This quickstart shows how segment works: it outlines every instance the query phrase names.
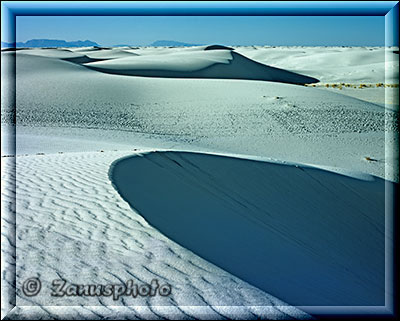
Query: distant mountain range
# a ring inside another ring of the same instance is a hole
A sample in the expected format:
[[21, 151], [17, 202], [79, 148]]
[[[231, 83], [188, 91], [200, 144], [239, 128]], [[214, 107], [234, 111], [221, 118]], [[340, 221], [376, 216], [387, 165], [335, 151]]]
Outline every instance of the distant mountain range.
[[81, 47], [100, 46], [95, 42], [87, 40], [83, 41], [67, 41], [63, 40], [43, 39], [33, 39], [25, 42], [19, 42], [13, 43], [1, 42], [1, 48], [18, 48], [25, 47], [29, 48], [34, 47]]
[[[48, 39], [34, 39], [24, 42], [9, 43], [7, 42], [1, 42], [1, 48], [36, 48], [40, 47], [44, 48], [49, 47], [87, 47], [96, 46], [101, 47], [98, 43], [88, 40], [82, 41], [71, 41]], [[200, 46], [203, 44], [193, 44], [175, 41], [169, 40], [157, 40], [148, 46], [161, 47], [183, 47], [196, 46]], [[119, 44], [112, 47], [132, 46], [127, 44]]]
[[179, 47], [196, 46], [200, 46], [203, 44], [193, 44], [180, 42], [176, 41], [166, 40], [159, 40], [154, 42], [149, 46], [162, 47], [166, 47], [170, 46], [175, 47]]

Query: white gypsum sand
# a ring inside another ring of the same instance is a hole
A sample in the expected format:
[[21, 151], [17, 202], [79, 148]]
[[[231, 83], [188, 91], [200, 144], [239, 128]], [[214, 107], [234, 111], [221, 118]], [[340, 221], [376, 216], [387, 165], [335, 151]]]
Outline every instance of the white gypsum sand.
[[[62, 60], [50, 49], [49, 58], [24, 53], [38, 50], [19, 50], [17, 54], [17, 87], [23, 88], [17, 95], [17, 117], [19, 126], [31, 127], [41, 126], [52, 127], [52, 137], [57, 136], [55, 128], [104, 129], [122, 132], [117, 141], [121, 143], [126, 132], [126, 142], [132, 141], [132, 133], [156, 138], [160, 141], [174, 142], [175, 147], [182, 143], [188, 143], [207, 150], [222, 151], [270, 157], [296, 162], [316, 164], [359, 170], [392, 180], [398, 181], [397, 173], [393, 173], [393, 158], [385, 158], [385, 134], [396, 131], [398, 113], [393, 106], [387, 108], [383, 105], [369, 103], [340, 94], [338, 89], [334, 93], [318, 88], [309, 88], [272, 82], [222, 79], [173, 79], [111, 75], [90, 70], [81, 65]], [[5, 122], [12, 116], [5, 108], [2, 115]], [[387, 145], [396, 146], [394, 139], [386, 135]], [[379, 161], [375, 162], [366, 161], [366, 157]], [[101, 138], [109, 141], [108, 133]], [[377, 88], [384, 93], [386, 88]], [[46, 130], [40, 133], [46, 137]], [[350, 55], [353, 51], [344, 51]]]
[[[218, 318], [240, 316], [278, 318], [288, 314], [294, 317], [307, 318], [306, 314], [257, 289], [202, 259], [168, 239], [152, 227], [139, 215], [131, 210], [128, 204], [122, 200], [108, 179], [108, 170], [114, 160], [133, 153], [123, 152], [85, 152], [77, 153], [20, 156], [16, 158], [17, 222], [17, 306], [39, 305], [46, 307], [41, 315], [47, 317], [47, 309], [57, 315], [56, 306], [87, 306], [89, 318], [95, 316], [99, 306], [118, 306], [130, 316], [144, 318], [177, 318], [184, 319], [199, 316], [207, 318]], [[131, 280], [140, 285], [149, 283], [156, 278], [160, 284], [169, 283], [172, 287], [172, 296], [138, 297], [125, 296], [116, 301], [109, 297], [50, 297], [51, 282], [55, 279], [65, 279], [74, 284], [114, 284]], [[3, 209], [13, 200], [13, 177], [5, 174], [12, 173], [14, 158], [2, 158], [2, 167], [6, 186], [3, 191]], [[20, 290], [25, 279], [36, 276], [41, 278], [43, 290], [40, 295], [31, 298], [24, 296]], [[12, 217], [3, 217], [4, 223], [11, 230]], [[254, 306], [267, 306], [263, 310]], [[240, 306], [230, 309], [223, 306]]]
[[[144, 305], [148, 308], [131, 307], [131, 315], [142, 317], [174, 316], [180, 318], [191, 316], [216, 317], [252, 316], [274, 318], [288, 316], [306, 318], [306, 314], [293, 307], [272, 307], [286, 304], [217, 267], [176, 243], [151, 226], [120, 197], [109, 181], [107, 172], [112, 162], [122, 157], [151, 149], [184, 150], [208, 153], [229, 153], [276, 159], [291, 163], [308, 163], [359, 178], [374, 176], [397, 182], [396, 158], [388, 157], [386, 144], [394, 148], [397, 138], [398, 114], [395, 104], [387, 109], [381, 98], [385, 88], [377, 88], [377, 102], [371, 103], [322, 88], [253, 80], [241, 71], [240, 63], [252, 64], [253, 72], [261, 72], [270, 66], [283, 69], [278, 78], [287, 75], [286, 70], [328, 82], [359, 83], [367, 73], [369, 82], [381, 82], [382, 72], [385, 68], [384, 48], [287, 48], [239, 47], [234, 50], [245, 57], [234, 65], [230, 59], [234, 54], [227, 49], [207, 50], [203, 47], [190, 48], [92, 49], [75, 50], [34, 49], [17, 51], [17, 98], [16, 157], [2, 157], [4, 176], [12, 170], [13, 158], [17, 164], [17, 289], [26, 277], [39, 276], [47, 286], [52, 278], [64, 277], [73, 282], [98, 282], [104, 284], [136, 277], [146, 282], [156, 276], [179, 290], [167, 299], [158, 297], [112, 302], [119, 305]], [[105, 298], [69, 298], [68, 304], [110, 305]], [[2, 192], [3, 208], [8, 210], [13, 198], [11, 177]], [[183, 76], [176, 73], [177, 68], [189, 73], [204, 69], [207, 60], [206, 73], [196, 75], [197, 79], [161, 78]], [[2, 103], [2, 123], [6, 132], [11, 129], [12, 112]], [[29, 300], [20, 295], [17, 299], [24, 304], [51, 304], [49, 297], [39, 296]], [[136, 77], [120, 71], [152, 67], [150, 77]], [[346, 60], [343, 68], [323, 69], [335, 52], [337, 65]], [[88, 68], [90, 65], [116, 69], [112, 74]], [[107, 314], [101, 307], [93, 307], [89, 313]], [[239, 70], [241, 79], [208, 79], [208, 77], [231, 78]], [[2, 57], [5, 62], [12, 53], [2, 51]], [[40, 313], [60, 313], [50, 307]], [[167, 75], [160, 73], [159, 65], [172, 74]], [[3, 154], [11, 153], [12, 146], [5, 146]], [[185, 57], [184, 67], [178, 65], [180, 57]], [[149, 195], [156, 203], [158, 195]], [[250, 306], [234, 309], [234, 305]], [[250, 59], [269, 66], [263, 67]], [[371, 67], [379, 71], [371, 74]], [[369, 62], [362, 66], [359, 61]]]
[[[116, 161], [110, 170], [111, 181], [124, 199], [153, 225], [172, 239], [226, 270], [275, 295], [297, 306], [375, 306], [384, 305], [385, 295], [385, 249], [385, 181], [372, 176], [352, 177], [302, 165], [277, 162], [243, 159], [231, 156], [180, 152], [154, 152], [140, 156], [129, 157]], [[153, 195], [157, 195], [157, 202], [153, 202]]]

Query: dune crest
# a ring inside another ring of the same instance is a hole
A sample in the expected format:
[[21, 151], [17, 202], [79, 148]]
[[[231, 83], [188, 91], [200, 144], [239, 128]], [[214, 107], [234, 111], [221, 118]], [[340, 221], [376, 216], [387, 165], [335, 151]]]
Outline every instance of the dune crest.
[[111, 181], [122, 197], [152, 225], [170, 238], [204, 258], [229, 272], [290, 304], [298, 306], [374, 306], [385, 305], [385, 184], [393, 184], [376, 177], [369, 182], [311, 167], [288, 165], [213, 155], [185, 152], [155, 152], [137, 157], [128, 157], [114, 162], [109, 173]]
[[195, 78], [256, 80], [277, 82], [293, 84], [304, 84], [315, 83], [319, 81], [318, 79], [281, 69], [269, 66], [252, 60], [238, 53], [234, 52], [232, 48], [218, 45], [211, 45], [200, 49], [183, 51], [178, 53], [174, 52], [163, 55], [151, 55], [131, 57], [126, 57], [96, 62], [83, 63], [83, 65], [91, 69], [105, 73], [121, 75], [153, 77], [178, 78]]
[[204, 50], [235, 50], [234, 48], [226, 47], [228, 46], [216, 45], [209, 45], [204, 48]]

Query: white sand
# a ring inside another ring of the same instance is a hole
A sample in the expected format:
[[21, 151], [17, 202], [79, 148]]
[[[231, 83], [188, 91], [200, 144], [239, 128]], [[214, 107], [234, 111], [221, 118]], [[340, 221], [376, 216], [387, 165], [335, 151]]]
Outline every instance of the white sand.
[[[398, 47], [294, 47], [240, 47], [235, 50], [254, 60], [274, 66], [305, 74], [317, 78], [322, 82], [327, 83], [338, 83], [342, 82], [349, 83], [398, 83], [398, 62], [399, 56], [392, 51], [399, 50]], [[385, 71], [391, 73], [390, 78], [385, 78]]]
[[[159, 297], [140, 301], [145, 307], [130, 307], [130, 316], [156, 318], [161, 316], [218, 318], [227, 317], [257, 317], [280, 318], [290, 316], [304, 318], [308, 316], [294, 307], [267, 307], [271, 305], [286, 305], [282, 301], [258, 289], [202, 259], [190, 251], [170, 240], [151, 226], [123, 200], [112, 186], [107, 174], [111, 163], [120, 157], [151, 149], [186, 150], [237, 154], [271, 158], [293, 163], [308, 163], [359, 178], [375, 176], [398, 182], [396, 149], [398, 130], [398, 100], [388, 107], [384, 103], [384, 88], [376, 88], [374, 103], [367, 102], [362, 93], [357, 99], [338, 91], [264, 81], [220, 79], [167, 79], [154, 73], [163, 65], [169, 73], [181, 68], [186, 72], [203, 68], [230, 68], [232, 53], [226, 50], [206, 51], [202, 48], [167, 49], [157, 48], [98, 50], [83, 48], [66, 50], [22, 50], [17, 52], [17, 157], [2, 157], [2, 176], [8, 183], [2, 186], [2, 212], [12, 214], [13, 185], [8, 173], [12, 172], [13, 160], [17, 161], [17, 289], [26, 277], [40, 276], [45, 285], [61, 275], [75, 282], [119, 282], [133, 276], [145, 281], [156, 276], [171, 283], [178, 290], [163, 303]], [[325, 82], [368, 83], [394, 81], [392, 67], [399, 63], [397, 58], [381, 48], [275, 48], [242, 47], [234, 49], [239, 53], [266, 65], [313, 77]], [[125, 65], [152, 66], [154, 78], [103, 73], [63, 59], [80, 58], [106, 60], [89, 64], [116, 68], [118, 74]], [[70, 304], [99, 305], [85, 312], [90, 318], [98, 314], [105, 316], [124, 307], [105, 311], [99, 304], [110, 304], [105, 298], [64, 299]], [[28, 301], [19, 293], [18, 304], [49, 304], [52, 298], [40, 295]], [[2, 132], [9, 132], [11, 114], [7, 105], [2, 102]], [[47, 307], [37, 312], [42, 317], [50, 313], [66, 316], [65, 310]], [[2, 233], [12, 222], [9, 216], [2, 216]], [[2, 154], [12, 154], [12, 145], [2, 144]], [[3, 263], [13, 261], [2, 246]], [[232, 75], [230, 69], [217, 69], [226, 78]], [[235, 61], [249, 63], [256, 69], [260, 66], [249, 59]], [[119, 300], [118, 305], [138, 304], [139, 299], [132, 302]], [[385, 64], [384, 55], [389, 55], [393, 65]], [[236, 308], [231, 305], [267, 306]], [[3, 52], [2, 57], [6, 63], [10, 53]], [[22, 315], [27, 311], [21, 308], [13, 312]]]
[[[201, 315], [207, 318], [235, 317], [236, 314], [251, 317], [255, 315], [279, 318], [287, 314], [297, 317], [308, 317], [304, 313], [257, 289], [195, 255], [164, 236], [152, 227], [123, 201], [108, 179], [108, 170], [114, 160], [133, 153], [121, 152], [93, 152], [21, 156], [16, 158], [17, 228], [17, 306], [32, 305], [56, 306], [61, 305], [71, 306], [84, 305], [96, 312], [96, 306], [110, 305], [129, 306], [129, 314], [147, 318], [163, 316], [182, 318]], [[50, 296], [51, 280], [60, 278], [79, 284], [93, 283], [98, 284], [120, 283], [132, 279], [139, 284], [150, 283], [155, 277], [161, 283], [172, 284], [173, 294], [169, 297], [133, 298], [128, 296], [116, 301], [106, 297], [76, 297], [54, 298]], [[12, 177], [5, 174], [12, 173], [14, 158], [2, 158], [2, 164], [4, 184], [3, 195], [3, 210], [12, 201], [13, 189]], [[26, 278], [39, 276], [44, 290], [36, 297], [28, 298], [21, 293], [22, 283]], [[9, 229], [13, 218], [3, 215], [3, 221]], [[236, 309], [225, 309], [217, 306], [239, 305], [244, 306]], [[251, 308], [253, 305], [268, 306], [264, 309]], [[3, 233], [2, 243], [8, 241]], [[61, 312], [53, 308], [55, 315]]]
[[[153, 225], [169, 237], [215, 264], [296, 306], [382, 306], [385, 302], [385, 195], [391, 188], [384, 180], [368, 176], [354, 178], [310, 167], [277, 162], [243, 159], [205, 154], [174, 152], [159, 152], [117, 160], [110, 170], [111, 181], [124, 199]], [[157, 194], [157, 202], [153, 201]]]
[[308, 84], [318, 82], [318, 80], [314, 78], [273, 67], [253, 61], [229, 48], [221, 46], [207, 46], [189, 50], [184, 50], [176, 52], [171, 52], [167, 51], [163, 54], [135, 56], [96, 62], [91, 62], [83, 64], [88, 68], [107, 73], [122, 75], [178, 78], [212, 78], [233, 79], [262, 80], [286, 83], [301, 84]]
[[[164, 54], [161, 60], [159, 55], [153, 55], [135, 56], [130, 53], [127, 54], [134, 57], [127, 57], [105, 61], [97, 62], [86, 64], [86, 66], [95, 68], [99, 70], [107, 69], [114, 70], [123, 70], [131, 69], [135, 70], [148, 69], [162, 70], [183, 71], [189, 72], [206, 68], [216, 63], [223, 64], [228, 64], [233, 58], [231, 52], [227, 50], [216, 50], [212, 51], [200, 51], [180, 52]], [[88, 56], [93, 58], [93, 54]]]
[[[17, 87], [25, 89], [17, 92], [17, 117], [19, 126], [32, 127], [52, 127], [51, 135], [47, 135], [47, 130], [35, 131], [36, 135], [58, 137], [77, 136], [72, 128], [66, 136], [64, 129], [57, 133], [59, 127], [99, 130], [110, 130], [119, 132], [116, 139], [109, 139], [109, 134], [98, 131], [104, 141], [128, 144], [135, 148], [135, 135], [158, 140], [157, 144], [188, 148], [195, 150], [211, 150], [270, 157], [289, 161], [339, 167], [362, 171], [398, 182], [398, 173], [392, 171], [397, 160], [385, 156], [385, 134], [388, 146], [397, 146], [395, 139], [390, 137], [390, 133], [397, 130], [395, 107], [386, 108], [381, 104], [373, 104], [328, 90], [261, 81], [213, 79], [173, 79], [111, 75], [90, 70], [82, 66], [55, 57], [52, 50], [49, 58], [27, 55], [22, 51], [18, 51]], [[24, 145], [33, 145], [28, 142], [31, 132], [25, 129]], [[377, 162], [367, 162], [364, 157], [380, 160]], [[45, 145], [38, 152], [46, 152], [49, 146]], [[9, 117], [6, 108], [3, 112], [3, 119]], [[87, 135], [92, 140], [98, 141], [89, 131]]]

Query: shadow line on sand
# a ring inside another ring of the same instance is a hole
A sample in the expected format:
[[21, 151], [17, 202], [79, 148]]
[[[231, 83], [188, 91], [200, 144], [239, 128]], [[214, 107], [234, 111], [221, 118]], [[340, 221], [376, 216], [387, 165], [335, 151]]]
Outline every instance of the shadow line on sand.
[[[232, 58], [228, 63], [215, 63], [205, 68], [191, 71], [167, 70], [151, 69], [129, 68], [129, 66], [125, 69], [116, 69], [105, 66], [87, 65], [84, 63], [96, 61], [90, 61], [91, 58], [86, 59], [74, 58], [68, 60], [80, 64], [90, 69], [109, 74], [132, 76], [167, 78], [188, 78], [221, 79], [259, 80], [302, 85], [320, 82], [318, 79], [282, 69], [273, 67], [257, 62], [238, 53], [234, 52], [232, 48], [216, 45], [205, 47], [204, 51], [215, 50], [223, 50], [230, 51]], [[160, 56], [160, 62], [164, 56]]]
[[110, 180], [121, 196], [153, 226], [169, 238], [221, 268], [292, 305], [301, 306], [385, 306], [385, 184], [394, 184], [378, 177], [362, 180], [312, 167], [300, 165], [289, 165], [224, 156], [186, 152], [154, 152], [147, 154], [123, 158], [114, 162], [109, 171]]

